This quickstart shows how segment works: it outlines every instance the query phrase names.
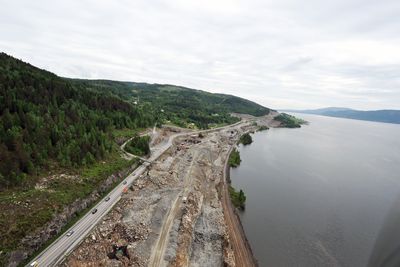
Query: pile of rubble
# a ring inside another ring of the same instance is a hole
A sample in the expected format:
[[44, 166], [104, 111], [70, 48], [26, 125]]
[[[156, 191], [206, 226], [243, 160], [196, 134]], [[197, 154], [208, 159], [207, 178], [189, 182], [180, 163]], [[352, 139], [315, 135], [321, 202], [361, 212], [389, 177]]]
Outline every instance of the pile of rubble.
[[[150, 170], [142, 174], [132, 185], [128, 191], [110, 212], [75, 251], [63, 262], [64, 266], [119, 266], [158, 266], [162, 265], [171, 266], [235, 266], [235, 258], [227, 232], [219, 189], [221, 184], [224, 165], [230, 145], [236, 143], [240, 131], [248, 130], [239, 126], [234, 129], [192, 135], [176, 138], [172, 147], [150, 166]], [[177, 129], [163, 130], [156, 143], [161, 143], [166, 136]]]
[[203, 196], [198, 192], [191, 192], [188, 197], [186, 202], [182, 210], [182, 214], [183, 213], [179, 228], [179, 235], [177, 243], [176, 254], [175, 258], [171, 262], [170, 266], [187, 266], [188, 262], [189, 262], [190, 250], [193, 237], [193, 229], [198, 217], [200, 214], [203, 200]]

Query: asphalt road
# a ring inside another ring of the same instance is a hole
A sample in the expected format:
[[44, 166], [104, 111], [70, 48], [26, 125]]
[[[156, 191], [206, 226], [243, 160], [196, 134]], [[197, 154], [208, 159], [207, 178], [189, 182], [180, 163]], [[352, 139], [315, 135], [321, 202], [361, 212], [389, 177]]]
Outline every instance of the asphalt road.
[[[57, 239], [33, 260], [27, 265], [27, 266], [36, 261], [40, 267], [45, 266], [54, 266], [61, 262], [87, 235], [93, 228], [111, 209], [120, 199], [125, 187], [129, 186], [134, 180], [142, 174], [151, 163], [159, 158], [172, 144], [174, 139], [179, 136], [188, 135], [203, 132], [208, 132], [220, 130], [234, 126], [236, 126], [244, 121], [235, 124], [213, 129], [194, 132], [180, 133], [170, 136], [167, 142], [162, 143], [155, 147], [151, 150], [152, 154], [150, 158], [135, 170], [118, 185], [91, 210], [97, 209], [96, 213], [89, 212], [85, 215], [77, 222], [63, 235]], [[70, 231], [74, 231], [70, 237], [65, 234]], [[106, 202], [106, 197], [111, 198]]]

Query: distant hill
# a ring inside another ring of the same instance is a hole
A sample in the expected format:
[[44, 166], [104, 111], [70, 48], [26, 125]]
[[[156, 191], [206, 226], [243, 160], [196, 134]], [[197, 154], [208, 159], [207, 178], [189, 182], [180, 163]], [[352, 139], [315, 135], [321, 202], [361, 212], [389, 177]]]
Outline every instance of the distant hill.
[[364, 111], [338, 107], [328, 107], [330, 108], [325, 108], [309, 110], [284, 110], [290, 112], [312, 114], [321, 115], [325, 116], [345, 118], [361, 120], [371, 121], [400, 124], [400, 110], [382, 110]]
[[97, 160], [103, 159], [112, 149], [112, 139], [110, 135], [113, 129], [134, 128], [148, 127], [154, 124], [154, 117], [117, 97], [101, 92], [89, 91], [81, 85], [73, 84], [67, 80], [45, 70], [40, 69], [0, 52], [0, 188], [23, 184], [27, 181], [27, 176], [36, 174], [44, 167], [49, 166], [49, 162], [55, 162], [64, 167], [75, 167], [93, 163]]
[[98, 80], [83, 80], [63, 78], [17, 59], [4, 53], [0, 53], [0, 189], [23, 184], [29, 181], [28, 176], [36, 175], [52, 163], [62, 167], [76, 167], [89, 165], [103, 158], [112, 151], [113, 143], [112, 134], [115, 129], [135, 129], [152, 126], [156, 122], [162, 123], [169, 121], [184, 127], [192, 124], [200, 128], [207, 128], [216, 125], [236, 122], [239, 119], [229, 115], [233, 112], [250, 114], [257, 116], [268, 114], [269, 109], [248, 100], [229, 95], [217, 94], [170, 85], [166, 85]]
[[[74, 217], [104, 193], [112, 187], [108, 178], [117, 179], [132, 167], [135, 160], [128, 161], [121, 157], [116, 138], [128, 138], [145, 128], [169, 121], [178, 125], [205, 128], [237, 121], [230, 113], [237, 112], [255, 115], [263, 115], [268, 113], [269, 109], [247, 100], [233, 96], [217, 94], [175, 86], [127, 82], [78, 80], [63, 78], [17, 59], [4, 53], [0, 53], [0, 208], [2, 212], [0, 219], [0, 266], [7, 266], [13, 252], [24, 251], [23, 255], [17, 254], [15, 261], [22, 260], [50, 238], [54, 237], [69, 218]], [[55, 221], [50, 233], [42, 234], [39, 239], [25, 238], [42, 231], [49, 221]], [[74, 210], [74, 215], [62, 215], [65, 209], [69, 211]]]
[[261, 116], [269, 113], [270, 109], [245, 99], [231, 95], [212, 93], [180, 86], [164, 84], [155, 84], [101, 80], [91, 80], [73, 79], [72, 82], [90, 89], [105, 93], [111, 93], [133, 104], [141, 105], [148, 104], [158, 111], [158, 115], [173, 123], [184, 127], [191, 123], [195, 124], [199, 128], [207, 128], [211, 125], [215, 125], [223, 123], [231, 123], [238, 119], [229, 116], [230, 113], [240, 113]]

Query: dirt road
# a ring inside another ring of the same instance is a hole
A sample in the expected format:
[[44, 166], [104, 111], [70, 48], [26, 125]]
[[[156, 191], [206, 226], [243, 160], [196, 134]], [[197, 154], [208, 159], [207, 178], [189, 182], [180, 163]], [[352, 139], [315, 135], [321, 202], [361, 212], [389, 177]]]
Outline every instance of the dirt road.
[[195, 161], [197, 156], [197, 152], [191, 162], [184, 179], [184, 189], [180, 193], [174, 200], [161, 228], [160, 234], [152, 253], [150, 260], [149, 267], [160, 267], [168, 265], [163, 259], [168, 241], [169, 234], [171, 230], [173, 222], [178, 213], [180, 209], [180, 205], [183, 197], [185, 197], [186, 192], [185, 192], [190, 182], [190, 177], [192, 172], [193, 164]]
[[153, 249], [153, 251], [152, 255], [150, 259], [149, 267], [161, 267], [166, 266], [166, 264], [163, 258], [166, 248], [166, 246], [168, 242], [168, 236], [170, 232], [172, 225], [174, 219], [179, 209], [180, 205], [180, 197], [178, 196], [173, 202], [165, 220], [163, 224], [160, 232], [159, 237], [155, 246]]

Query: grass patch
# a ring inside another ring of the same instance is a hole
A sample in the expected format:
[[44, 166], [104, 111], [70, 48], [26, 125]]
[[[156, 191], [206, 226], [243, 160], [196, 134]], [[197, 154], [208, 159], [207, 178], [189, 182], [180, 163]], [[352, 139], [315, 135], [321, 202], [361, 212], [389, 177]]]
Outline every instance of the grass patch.
[[87, 213], [91, 210], [108, 194], [118, 185], [120, 181], [116, 181], [118, 182], [113, 183], [111, 187], [106, 191], [100, 195], [99, 199], [96, 201], [91, 205], [79, 212], [75, 213], [73, 218], [64, 226], [62, 228], [59, 233], [51, 238], [45, 242], [41, 249], [35, 252], [28, 258], [24, 261], [19, 264], [19, 266], [24, 266], [27, 264], [37, 256], [49, 246], [57, 239], [61, 236], [65, 234], [67, 230], [71, 227], [77, 222]]
[[144, 156], [149, 154], [150, 152], [150, 148], [149, 144], [150, 140], [150, 136], [135, 136], [131, 141], [127, 143], [125, 147], [125, 151], [138, 156]]
[[116, 171], [130, 166], [136, 161], [128, 161], [122, 158], [118, 153], [114, 153], [107, 161], [100, 161], [93, 164], [90, 167], [84, 168], [80, 170], [80, 174], [83, 178], [101, 180], [101, 179], [110, 175]]
[[126, 128], [122, 129], [114, 129], [112, 133], [115, 139], [116, 138], [129, 138], [140, 133], [145, 131], [147, 129], [145, 128], [141, 128], [133, 129]]
[[50, 221], [56, 213], [61, 212], [65, 206], [70, 204], [76, 200], [86, 197], [90, 194], [110, 175], [133, 165], [138, 159], [128, 161], [120, 157], [116, 149], [103, 160], [77, 170], [68, 170], [57, 169], [57, 173], [67, 173], [73, 175], [60, 178], [62, 177], [47, 181], [45, 189], [36, 189], [32, 184], [28, 187], [19, 187], [0, 192], [0, 208], [2, 212], [0, 219], [0, 252], [0, 266], [4, 266], [6, 259], [5, 254], [16, 249], [20, 245], [20, 241], [28, 234], [32, 233], [38, 228]]

